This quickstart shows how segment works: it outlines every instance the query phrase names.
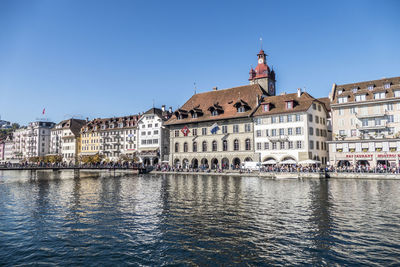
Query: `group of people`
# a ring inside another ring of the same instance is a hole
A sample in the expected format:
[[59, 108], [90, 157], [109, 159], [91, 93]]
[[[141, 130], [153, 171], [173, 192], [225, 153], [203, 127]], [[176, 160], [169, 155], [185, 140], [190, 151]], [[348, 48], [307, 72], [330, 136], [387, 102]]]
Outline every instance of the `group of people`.
[[249, 172], [255, 171], [260, 172], [328, 172], [369, 173], [400, 173], [400, 167], [395, 167], [384, 164], [378, 164], [376, 167], [372, 168], [367, 165], [361, 165], [337, 166], [339, 167], [331, 166], [322, 167], [319, 165], [298, 165], [294, 164], [282, 165], [274, 164], [276, 165], [264, 165], [257, 169], [244, 169], [239, 166], [230, 166], [230, 168], [220, 168], [217, 166], [213, 168], [209, 168], [206, 166], [201, 165], [197, 168], [194, 168], [190, 165], [184, 167], [180, 165], [175, 166], [171, 166], [168, 164], [161, 165], [157, 165], [155, 168], [156, 171], [169, 172], [215, 172], [220, 173], [228, 171]]

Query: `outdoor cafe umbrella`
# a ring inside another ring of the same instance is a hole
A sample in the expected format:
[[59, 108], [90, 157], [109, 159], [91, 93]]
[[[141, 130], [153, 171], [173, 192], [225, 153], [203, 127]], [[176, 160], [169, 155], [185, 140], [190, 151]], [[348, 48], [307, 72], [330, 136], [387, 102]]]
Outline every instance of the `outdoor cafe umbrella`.
[[296, 164], [298, 163], [294, 160], [292, 159], [288, 159], [283, 161], [282, 161], [278, 164]]
[[315, 160], [308, 159], [306, 160], [300, 161], [299, 164], [304, 165], [319, 164], [322, 162]]
[[277, 161], [273, 159], [272, 159], [262, 162], [262, 165], [272, 165], [277, 163]]

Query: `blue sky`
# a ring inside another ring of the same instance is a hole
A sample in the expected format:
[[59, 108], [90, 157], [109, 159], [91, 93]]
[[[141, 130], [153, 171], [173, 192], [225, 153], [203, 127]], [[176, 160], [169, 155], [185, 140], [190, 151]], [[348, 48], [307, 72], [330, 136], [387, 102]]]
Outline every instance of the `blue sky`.
[[56, 122], [74, 116], [89, 118], [127, 115], [145, 111], [153, 105], [160, 106], [164, 104], [175, 109], [182, 104], [193, 94], [195, 81], [198, 92], [209, 91], [212, 87], [227, 88], [247, 84], [249, 68], [256, 65], [256, 55], [260, 48], [259, 38], [263, 37], [263, 47], [268, 55], [268, 64], [277, 71], [277, 92], [294, 92], [299, 86], [316, 97], [327, 96], [334, 82], [338, 84], [400, 76], [400, 1], [149, 1], [53, 0], [43, 1], [0, 0], [0, 118], [24, 124], [41, 116], [42, 109], [46, 107], [46, 116]]

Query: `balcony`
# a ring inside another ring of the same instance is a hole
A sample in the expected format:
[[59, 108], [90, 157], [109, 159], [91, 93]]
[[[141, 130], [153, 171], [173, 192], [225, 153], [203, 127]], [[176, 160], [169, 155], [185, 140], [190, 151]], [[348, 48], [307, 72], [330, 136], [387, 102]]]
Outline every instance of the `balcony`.
[[290, 138], [289, 137], [288, 135], [280, 135], [278, 136], [272, 136], [268, 137], [269, 141], [271, 142], [286, 141]]
[[361, 131], [379, 130], [383, 130], [387, 128], [387, 123], [384, 123], [380, 125], [375, 125], [361, 126], [357, 125], [357, 129]]
[[360, 114], [356, 113], [356, 116], [358, 119], [373, 118], [386, 117], [384, 116], [388, 115], [387, 111], [385, 109], [385, 112], [380, 114]]

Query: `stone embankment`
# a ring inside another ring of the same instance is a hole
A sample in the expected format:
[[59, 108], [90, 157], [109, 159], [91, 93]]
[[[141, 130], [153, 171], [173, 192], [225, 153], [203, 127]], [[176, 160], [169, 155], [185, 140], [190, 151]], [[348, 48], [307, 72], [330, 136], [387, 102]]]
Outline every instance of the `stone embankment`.
[[309, 173], [305, 172], [301, 173], [293, 173], [271, 172], [245, 172], [231, 171], [219, 173], [220, 172], [170, 172], [152, 171], [151, 174], [164, 174], [187, 175], [191, 175], [224, 176], [236, 176], [257, 177], [261, 177], [269, 179], [319, 179], [323, 178], [338, 179], [371, 179], [394, 180], [400, 180], [400, 174], [384, 173], [340, 173], [330, 172], [325, 175], [325, 173], [315, 173], [311, 172]]

